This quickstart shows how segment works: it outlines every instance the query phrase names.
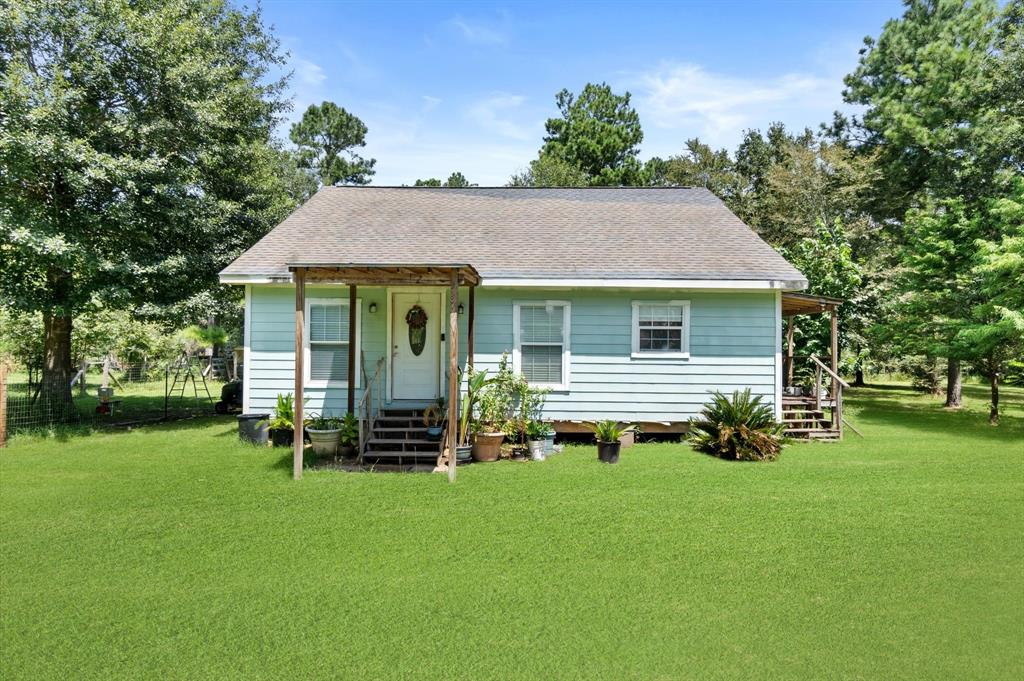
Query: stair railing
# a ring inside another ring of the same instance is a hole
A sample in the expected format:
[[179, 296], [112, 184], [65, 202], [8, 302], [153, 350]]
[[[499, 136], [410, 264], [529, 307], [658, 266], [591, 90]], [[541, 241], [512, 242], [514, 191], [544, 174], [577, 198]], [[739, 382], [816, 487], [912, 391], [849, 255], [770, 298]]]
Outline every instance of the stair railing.
[[843, 388], [850, 388], [849, 384], [817, 356], [811, 355], [810, 359], [814, 363], [816, 371], [815, 388], [815, 401], [817, 410], [821, 411], [821, 380], [823, 371], [831, 379], [832, 389], [828, 392], [832, 403], [832, 425], [842, 437], [843, 412]]
[[359, 437], [358, 458], [361, 463], [366, 448], [367, 442], [375, 427], [375, 421], [380, 411], [382, 400], [381, 384], [385, 362], [385, 358], [381, 357], [376, 363], [373, 375], [366, 383], [365, 389], [356, 409], [356, 414], [360, 416], [359, 421]]

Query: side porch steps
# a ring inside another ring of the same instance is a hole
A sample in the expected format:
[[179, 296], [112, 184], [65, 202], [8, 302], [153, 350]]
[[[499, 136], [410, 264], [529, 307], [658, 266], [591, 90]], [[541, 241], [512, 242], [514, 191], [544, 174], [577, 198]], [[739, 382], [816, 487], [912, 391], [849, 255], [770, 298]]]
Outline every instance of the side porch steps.
[[822, 441], [838, 441], [840, 437], [840, 431], [833, 427], [831, 421], [825, 414], [823, 410], [817, 408], [814, 399], [809, 397], [783, 397], [783, 415], [782, 422], [785, 427], [785, 435], [792, 438]]

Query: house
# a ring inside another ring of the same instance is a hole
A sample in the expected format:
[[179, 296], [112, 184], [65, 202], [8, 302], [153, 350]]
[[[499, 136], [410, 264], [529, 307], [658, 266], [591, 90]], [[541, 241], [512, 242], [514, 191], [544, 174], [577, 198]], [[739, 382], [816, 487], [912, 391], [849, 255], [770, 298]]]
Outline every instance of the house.
[[782, 297], [796, 295], [798, 304], [823, 308], [829, 302], [792, 293], [806, 287], [806, 278], [705, 189], [696, 188], [461, 188], [325, 187], [221, 273], [221, 282], [245, 286], [244, 410], [271, 411], [278, 393], [304, 394], [308, 411], [342, 413], [352, 410], [368, 421], [381, 409], [422, 406], [440, 396], [456, 395], [456, 367], [495, 370], [504, 352], [532, 384], [550, 388], [545, 413], [561, 432], [578, 431], [584, 421], [609, 418], [641, 424], [648, 431], [681, 432], [708, 400], [709, 392], [749, 388], [771, 403], [781, 419], [783, 406]]

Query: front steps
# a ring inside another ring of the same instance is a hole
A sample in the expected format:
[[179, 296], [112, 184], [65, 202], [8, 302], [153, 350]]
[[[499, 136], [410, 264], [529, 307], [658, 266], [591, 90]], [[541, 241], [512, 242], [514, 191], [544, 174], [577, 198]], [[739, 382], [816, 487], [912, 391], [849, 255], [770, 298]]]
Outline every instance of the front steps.
[[783, 417], [782, 422], [785, 427], [785, 435], [792, 438], [822, 441], [839, 441], [840, 433], [838, 429], [832, 427], [830, 419], [826, 417], [824, 411], [816, 408], [815, 399], [808, 397], [794, 397], [788, 396], [783, 398]]
[[363, 455], [366, 459], [402, 459], [406, 460], [419, 459], [437, 459], [442, 447], [442, 442], [429, 440], [425, 437], [427, 429], [423, 422], [424, 407], [398, 406], [383, 408], [376, 418], [372, 432], [366, 444], [367, 448]]

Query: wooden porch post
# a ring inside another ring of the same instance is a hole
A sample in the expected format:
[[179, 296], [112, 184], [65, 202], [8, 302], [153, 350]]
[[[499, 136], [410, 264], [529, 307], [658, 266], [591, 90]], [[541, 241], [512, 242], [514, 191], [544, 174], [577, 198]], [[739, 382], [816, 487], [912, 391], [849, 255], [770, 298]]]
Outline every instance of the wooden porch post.
[[301, 479], [303, 466], [304, 436], [303, 394], [304, 382], [304, 338], [305, 279], [306, 271], [302, 268], [297, 268], [294, 272], [293, 276], [295, 284], [295, 353], [294, 376], [294, 430], [293, 478], [297, 480]]
[[356, 347], [357, 292], [357, 288], [356, 284], [349, 284], [349, 324], [348, 357], [347, 398], [347, 412], [354, 415], [355, 407]]
[[791, 315], [787, 317], [787, 330], [786, 334], [787, 350], [786, 385], [790, 387], [793, 385], [794, 375], [794, 368], [793, 364], [794, 358], [794, 344], [795, 322], [795, 316]]
[[470, 286], [468, 293], [467, 345], [467, 358], [468, 372], [471, 373], [474, 367], [474, 339], [475, 333], [474, 329], [475, 325], [475, 286]]
[[458, 414], [457, 405], [459, 397], [458, 372], [458, 302], [459, 272], [456, 268], [451, 275], [449, 309], [449, 370], [448, 393], [448, 435], [447, 470], [449, 482], [454, 482], [456, 475], [456, 448], [458, 441]]
[[[831, 340], [831, 368], [834, 374], [838, 375], [839, 348], [838, 329], [838, 318], [836, 305], [832, 305], [830, 309], [831, 315], [830, 340]], [[839, 400], [838, 396], [839, 390], [839, 385], [837, 380], [834, 376], [832, 379], [831, 396], [834, 402], [833, 415], [834, 427], [839, 428], [841, 422], [839, 414]]]

